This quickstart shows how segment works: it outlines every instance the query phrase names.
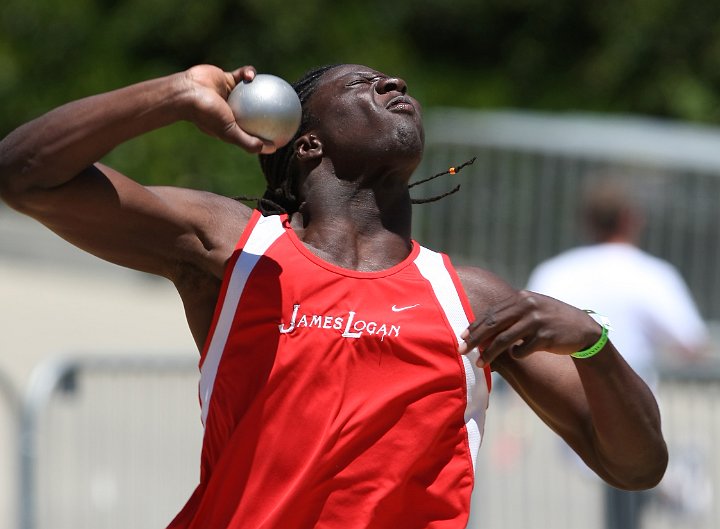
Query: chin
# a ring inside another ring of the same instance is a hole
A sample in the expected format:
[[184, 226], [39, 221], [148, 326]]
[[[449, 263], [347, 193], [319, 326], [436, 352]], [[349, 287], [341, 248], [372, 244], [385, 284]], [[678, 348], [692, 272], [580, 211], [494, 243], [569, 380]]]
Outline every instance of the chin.
[[417, 157], [417, 163], [418, 165], [423, 155], [424, 147], [424, 134], [422, 130], [414, 127], [405, 126], [396, 129], [396, 151], [410, 158]]

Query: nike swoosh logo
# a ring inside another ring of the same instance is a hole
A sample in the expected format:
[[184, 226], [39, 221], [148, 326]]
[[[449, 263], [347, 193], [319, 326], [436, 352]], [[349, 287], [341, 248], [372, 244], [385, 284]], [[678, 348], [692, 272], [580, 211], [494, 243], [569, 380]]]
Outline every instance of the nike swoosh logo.
[[392, 306], [391, 309], [394, 312], [400, 312], [413, 308], [417, 307], [421, 304], [416, 304], [402, 307], [398, 307], [395, 305]]

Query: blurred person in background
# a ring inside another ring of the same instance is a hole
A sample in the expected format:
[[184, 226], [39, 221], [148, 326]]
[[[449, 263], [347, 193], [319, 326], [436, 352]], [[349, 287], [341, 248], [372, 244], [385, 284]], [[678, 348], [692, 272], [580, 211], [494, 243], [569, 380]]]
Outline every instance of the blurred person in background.
[[[579, 218], [590, 244], [570, 249], [541, 263], [532, 271], [527, 284], [528, 290], [551, 296], [577, 307], [592, 307], [609, 319], [611, 326], [610, 337], [635, 371], [656, 391], [658, 381], [658, 366], [662, 353], [670, 353], [682, 361], [702, 359], [708, 347], [708, 331], [685, 282], [675, 266], [640, 249], [637, 245], [644, 226], [644, 214], [627, 182], [615, 177], [596, 180], [587, 187], [580, 203]], [[636, 529], [640, 527], [642, 511], [650, 495], [643, 492], [630, 492], [607, 486], [605, 490], [606, 529]]]

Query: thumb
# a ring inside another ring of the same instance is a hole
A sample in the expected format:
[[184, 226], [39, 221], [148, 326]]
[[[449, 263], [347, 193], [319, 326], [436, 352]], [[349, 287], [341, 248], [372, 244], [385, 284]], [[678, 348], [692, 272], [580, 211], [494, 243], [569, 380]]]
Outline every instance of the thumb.
[[225, 135], [222, 139], [227, 142], [238, 146], [250, 153], [255, 154], [272, 154], [277, 150], [273, 142], [256, 137], [243, 130], [235, 120], [225, 128]]

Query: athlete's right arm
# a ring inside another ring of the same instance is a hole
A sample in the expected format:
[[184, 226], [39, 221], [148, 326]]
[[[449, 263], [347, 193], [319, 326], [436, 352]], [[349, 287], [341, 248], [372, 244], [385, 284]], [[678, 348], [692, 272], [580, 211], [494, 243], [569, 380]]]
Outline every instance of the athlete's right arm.
[[241, 222], [248, 217], [248, 210], [235, 201], [204, 192], [173, 188], [145, 187], [97, 161], [116, 146], [134, 137], [181, 120], [190, 121], [207, 134], [236, 145], [251, 153], [270, 152], [272, 148], [238, 128], [226, 99], [238, 81], [252, 79], [256, 71], [248, 66], [229, 73], [211, 65], [201, 65], [180, 73], [140, 83], [66, 104], [18, 128], [0, 142], [0, 197], [12, 207], [35, 218], [78, 247], [118, 264], [169, 277], [178, 260], [190, 260], [206, 269], [222, 267], [222, 260], [214, 257], [227, 252], [217, 246], [228, 232], [234, 237]]

